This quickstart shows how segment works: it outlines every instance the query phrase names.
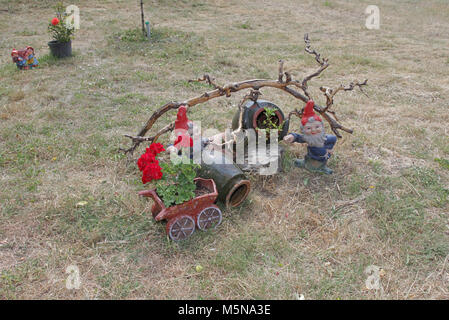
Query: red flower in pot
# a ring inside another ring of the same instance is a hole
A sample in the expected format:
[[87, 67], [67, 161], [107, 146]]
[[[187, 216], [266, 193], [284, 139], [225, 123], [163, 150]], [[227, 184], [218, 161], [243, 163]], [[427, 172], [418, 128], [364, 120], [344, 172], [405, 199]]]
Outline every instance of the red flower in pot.
[[52, 41], [48, 42], [49, 47], [52, 55], [59, 58], [68, 57], [72, 55], [72, 50], [71, 41], [74, 37], [75, 30], [75, 26], [70, 23], [66, 20], [68, 16], [62, 3], [58, 3], [55, 16], [49, 21], [48, 25], [48, 29], [53, 39]]
[[153, 180], [157, 180], [161, 179], [163, 175], [157, 159], [156, 161], [156, 155], [165, 150], [162, 144], [158, 143], [154, 143], [148, 148], [147, 148], [145, 153], [141, 155], [141, 156], [137, 162], [140, 171], [142, 171], [142, 183], [145, 184]]

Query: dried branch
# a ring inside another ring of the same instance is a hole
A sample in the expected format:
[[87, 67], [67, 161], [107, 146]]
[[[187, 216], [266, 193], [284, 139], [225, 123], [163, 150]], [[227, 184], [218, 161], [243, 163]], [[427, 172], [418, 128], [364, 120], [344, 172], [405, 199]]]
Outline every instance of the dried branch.
[[314, 50], [312, 50], [309, 38], [307, 32], [304, 37], [304, 40], [306, 44], [305, 51], [310, 54], [314, 55], [316, 60], [320, 66], [318, 70], [304, 78], [301, 84], [302, 89], [306, 95], [309, 99], [312, 99], [308, 91], [308, 81], [315, 77], [319, 76], [329, 65], [328, 63], [328, 59], [322, 58], [321, 59], [321, 55]]
[[298, 118], [302, 118], [303, 112], [302, 110], [300, 111], [296, 109], [292, 111], [288, 114], [288, 121], [290, 122], [291, 117], [294, 115], [298, 117]]
[[175, 125], [174, 122], [172, 123], [167, 125], [156, 133], [154, 136], [150, 137], [144, 137], [139, 135], [137, 136], [133, 136], [125, 134], [124, 136], [131, 139], [133, 143], [133, 145], [131, 148], [127, 149], [120, 148], [119, 150], [132, 155], [133, 152], [137, 147], [140, 143], [148, 141], [152, 143], [157, 141], [159, 137], [163, 134], [174, 130]]
[[368, 79], [365, 80], [365, 81], [361, 83], [357, 81], [356, 82], [352, 82], [346, 87], [341, 84], [338, 88], [334, 90], [334, 89], [322, 86], [320, 89], [324, 94], [326, 97], [326, 106], [325, 111], [329, 111], [327, 110], [332, 106], [334, 101], [333, 99], [336, 94], [340, 91], [350, 91], [354, 89], [355, 87], [359, 87], [360, 91], [366, 96], [368, 97], [366, 93], [363, 91], [362, 86], [368, 85], [367, 84]]
[[[190, 108], [194, 106], [222, 96], [229, 96], [235, 92], [246, 89], [251, 89], [258, 90], [263, 87], [271, 87], [281, 89], [291, 94], [295, 97], [307, 103], [308, 99], [296, 91], [290, 88], [285, 89], [290, 83], [280, 83], [276, 80], [253, 79], [230, 84], [204, 93], [204, 94], [182, 102], [170, 102], [163, 106], [155, 112], [153, 114], [136, 136], [137, 139], [132, 140], [133, 146], [128, 149], [120, 149], [131, 155], [141, 142], [137, 137], [143, 137], [152, 127], [156, 121], [158, 119], [164, 114], [169, 111], [178, 109], [180, 105], [185, 105]], [[132, 137], [129, 134], [127, 137]]]
[[229, 91], [227, 91], [222, 87], [218, 85], [214, 82], [215, 80], [215, 78], [211, 78], [208, 74], [204, 74], [202, 78], [188, 80], [189, 83], [196, 82], [205, 82], [210, 85], [216, 89], [220, 90], [220, 92], [225, 94], [228, 98], [230, 95]]
[[[155, 135], [148, 138], [144, 138], [145, 134], [151, 129], [156, 121], [164, 114], [169, 111], [178, 109], [182, 104], [189, 108], [194, 106], [222, 96], [230, 97], [232, 93], [247, 89], [252, 89], [251, 93], [246, 95], [240, 104], [239, 130], [241, 130], [243, 103], [246, 99], [256, 100], [260, 94], [259, 88], [270, 87], [279, 89], [291, 95], [296, 99], [306, 102], [311, 99], [308, 89], [308, 83], [311, 79], [320, 75], [329, 65], [327, 59], [322, 58], [320, 54], [311, 48], [310, 41], [307, 34], [303, 37], [306, 44], [305, 52], [314, 55], [316, 60], [320, 66], [318, 70], [307, 76], [300, 82], [297, 80], [293, 80], [290, 72], [284, 70], [284, 61], [280, 59], [278, 69], [278, 80], [258, 79], [252, 79], [228, 84], [224, 86], [220, 86], [215, 83], [215, 79], [206, 74], [201, 78], [194, 80], [189, 80], [189, 82], [205, 82], [214, 88], [214, 90], [205, 92], [201, 95], [182, 102], [170, 102], [166, 104], [153, 113], [144, 126], [136, 136], [124, 135], [132, 140], [132, 146], [128, 149], [120, 149], [128, 154], [132, 154], [137, 147], [143, 142], [148, 141], [154, 142], [158, 139], [160, 135], [173, 130], [174, 123], [168, 125], [162, 129]], [[358, 86], [363, 93], [362, 86], [367, 85], [367, 79], [363, 83], [353, 82], [347, 87], [341, 86], [334, 90], [324, 87], [319, 88], [325, 95], [327, 100], [325, 108], [315, 103], [314, 109], [326, 120], [337, 137], [341, 138], [338, 129], [350, 133], [354, 131], [339, 124], [335, 112], [328, 109], [333, 103], [333, 98], [337, 92], [342, 90], [347, 91], [352, 90]], [[302, 111], [295, 110], [289, 114], [288, 119], [293, 115], [302, 116]], [[301, 89], [305, 95], [292, 88], [293, 87]]]
[[283, 60], [279, 60], [278, 76], [278, 80], [281, 84], [283, 82], [284, 70], [284, 62]]

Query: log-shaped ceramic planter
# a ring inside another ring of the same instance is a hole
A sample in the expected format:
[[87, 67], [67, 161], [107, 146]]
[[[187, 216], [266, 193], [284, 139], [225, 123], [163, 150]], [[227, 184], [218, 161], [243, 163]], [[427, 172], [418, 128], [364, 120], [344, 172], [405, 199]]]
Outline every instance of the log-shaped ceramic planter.
[[[250, 191], [250, 182], [241, 169], [234, 164], [225, 164], [223, 156], [218, 152], [213, 155], [208, 154], [211, 157], [207, 163], [203, 162], [199, 170], [198, 175], [203, 178], [209, 179], [213, 179], [217, 187], [218, 193], [218, 199], [225, 204], [227, 208], [238, 207], [246, 199]], [[208, 156], [203, 153], [203, 157]], [[216, 159], [221, 157], [220, 161]]]

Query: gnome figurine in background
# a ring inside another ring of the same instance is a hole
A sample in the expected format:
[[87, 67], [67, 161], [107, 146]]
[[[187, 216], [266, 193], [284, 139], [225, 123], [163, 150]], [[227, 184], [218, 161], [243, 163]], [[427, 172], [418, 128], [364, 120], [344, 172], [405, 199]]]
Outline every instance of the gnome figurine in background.
[[28, 46], [23, 50], [19, 50], [13, 49], [11, 55], [13, 62], [16, 63], [17, 67], [22, 70], [22, 69], [29, 70], [27, 69], [32, 69], [38, 66], [38, 61], [35, 56], [34, 50], [32, 47]]
[[24, 59], [23, 54], [20, 54], [18, 50], [14, 49], [13, 49], [11, 53], [11, 55], [13, 63], [16, 63], [17, 68], [19, 69], [23, 69], [23, 68], [26, 64], [26, 60]]
[[296, 159], [294, 163], [296, 167], [304, 168], [312, 172], [319, 172], [327, 174], [332, 174], [333, 171], [327, 167], [327, 161], [330, 157], [337, 138], [337, 136], [325, 134], [323, 121], [314, 111], [314, 102], [310, 99], [307, 103], [302, 116], [301, 123], [301, 130], [302, 134], [290, 133], [284, 137], [284, 141], [291, 143], [295, 142], [302, 143], [307, 143], [307, 153], [304, 159]]
[[34, 68], [38, 67], [39, 63], [35, 55], [34, 48], [30, 46], [27, 46], [25, 50], [26, 66], [27, 67], [31, 69]]

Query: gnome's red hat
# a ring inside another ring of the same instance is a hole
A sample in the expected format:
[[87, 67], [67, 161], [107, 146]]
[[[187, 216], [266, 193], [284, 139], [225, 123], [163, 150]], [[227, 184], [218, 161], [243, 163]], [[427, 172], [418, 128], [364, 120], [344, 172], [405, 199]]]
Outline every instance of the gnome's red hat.
[[187, 117], [187, 107], [183, 105], [182, 104], [179, 108], [177, 115], [177, 119], [175, 122], [175, 130], [177, 129], [181, 129], [188, 130], [188, 123], [189, 121]]
[[32, 49], [34, 53], [34, 48], [30, 46], [27, 46], [26, 48], [26, 52], [28, 49]]
[[[177, 138], [174, 144], [174, 146], [178, 148], [183, 147], [192, 147], [193, 145], [193, 140], [187, 132], [189, 128], [188, 123], [192, 122], [188, 120], [187, 115], [187, 107], [183, 105], [182, 104], [179, 108], [177, 115], [177, 120], [175, 120], [175, 134], [177, 134]], [[178, 131], [182, 128], [181, 132]]]
[[316, 121], [320, 121], [321, 123], [322, 119], [314, 112], [314, 102], [313, 100], [309, 100], [306, 105], [304, 109], [304, 110], [301, 122], [303, 126], [309, 121], [309, 118], [313, 117]]
[[11, 56], [15, 55], [13, 54], [18, 54], [18, 50], [14, 49], [13, 49], [11, 53]]

